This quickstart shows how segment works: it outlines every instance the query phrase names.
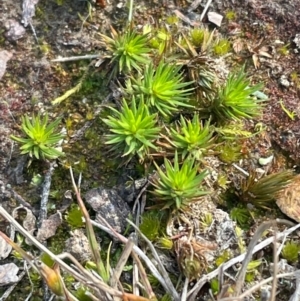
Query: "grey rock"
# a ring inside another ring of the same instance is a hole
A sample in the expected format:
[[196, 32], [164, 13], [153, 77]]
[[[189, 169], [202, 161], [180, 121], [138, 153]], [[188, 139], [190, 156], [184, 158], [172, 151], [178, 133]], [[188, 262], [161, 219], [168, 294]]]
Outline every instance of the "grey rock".
[[104, 218], [117, 232], [122, 233], [125, 229], [127, 224], [126, 219], [130, 213], [130, 209], [127, 203], [121, 198], [116, 189], [108, 189], [100, 187], [98, 188], [92, 189], [85, 194], [86, 201], [92, 208], [96, 213], [96, 221], [102, 224], [100, 217]]
[[293, 41], [296, 45], [297, 48], [300, 49], [300, 34], [296, 34], [294, 40]]
[[7, 64], [7, 62], [12, 58], [13, 54], [5, 50], [2, 51], [0, 51], [0, 81], [3, 76], [6, 70]]
[[10, 41], [15, 41], [23, 37], [24, 36], [26, 31], [24, 27], [17, 21], [13, 19], [8, 19], [4, 24], [5, 29], [6, 27], [7, 32], [5, 33], [5, 37]]
[[278, 83], [284, 87], [288, 88], [290, 85], [290, 83], [287, 78], [286, 75], [282, 75], [279, 80], [278, 82], [280, 82]]

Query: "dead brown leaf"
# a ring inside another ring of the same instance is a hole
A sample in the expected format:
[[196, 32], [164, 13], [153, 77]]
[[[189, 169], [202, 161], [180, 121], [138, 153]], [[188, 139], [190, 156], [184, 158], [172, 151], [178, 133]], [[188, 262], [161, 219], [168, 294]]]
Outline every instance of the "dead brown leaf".
[[244, 48], [244, 41], [243, 43], [242, 39], [239, 38], [237, 39], [233, 42], [233, 49], [236, 54], [240, 53]]

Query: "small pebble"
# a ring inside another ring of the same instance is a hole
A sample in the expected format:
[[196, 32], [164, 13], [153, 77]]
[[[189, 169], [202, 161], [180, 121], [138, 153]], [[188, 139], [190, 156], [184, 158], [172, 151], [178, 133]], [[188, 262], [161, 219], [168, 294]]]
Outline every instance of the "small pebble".
[[5, 33], [5, 37], [10, 41], [15, 41], [23, 37], [24, 36], [26, 31], [24, 27], [17, 21], [13, 19], [8, 19], [4, 24], [5, 29], [6, 27], [7, 32]]

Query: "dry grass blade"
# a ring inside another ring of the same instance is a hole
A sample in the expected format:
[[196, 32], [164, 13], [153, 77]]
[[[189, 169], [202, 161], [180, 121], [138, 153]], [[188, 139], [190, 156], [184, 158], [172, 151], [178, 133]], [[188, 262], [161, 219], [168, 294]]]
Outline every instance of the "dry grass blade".
[[[77, 280], [93, 290], [95, 286], [96, 287], [112, 296], [122, 297], [123, 293], [112, 288], [106, 284], [95, 277], [86, 270], [86, 273], [89, 273], [89, 279], [93, 279], [93, 281], [87, 281], [86, 275], [83, 275], [68, 265], [58, 256], [54, 254], [46, 247], [38, 241], [27, 231], [1, 206], [0, 207], [0, 214], [9, 222], [24, 236], [28, 239], [41, 251], [45, 253], [50, 256], [50, 258], [60, 265], [64, 270], [70, 274]], [[27, 260], [29, 264], [33, 264], [30, 256]]]
[[118, 281], [125, 265], [132, 250], [134, 243], [132, 239], [130, 238], [129, 238], [122, 253], [116, 266], [114, 270], [114, 272], [110, 280], [110, 285], [114, 288], [118, 287], [117, 286]]
[[[138, 246], [134, 245], [133, 248], [134, 252], [144, 261], [149, 269], [153, 275], [160, 283], [166, 290], [168, 292], [172, 295], [173, 289], [171, 292], [165, 280], [158, 271], [152, 262], [147, 256]], [[116, 238], [117, 238], [123, 243], [127, 243], [128, 239], [118, 233], [115, 232], [111, 227], [105, 226], [94, 221], [92, 221], [92, 224], [97, 227]], [[180, 300], [174, 298], [178, 296], [177, 292], [173, 298], [174, 300]], [[107, 224], [105, 220], [103, 218], [103, 224]]]
[[96, 264], [97, 268], [99, 274], [106, 283], [109, 281], [109, 271], [106, 270], [102, 260], [101, 259], [99, 249], [99, 245], [96, 239], [93, 227], [91, 223], [90, 217], [88, 212], [83, 202], [79, 191], [75, 183], [75, 182], [72, 169], [70, 166], [70, 173], [73, 186], [76, 195], [77, 201], [83, 216], [85, 220], [87, 233], [88, 238], [91, 250]]
[[127, 222], [132, 226], [135, 228], [148, 245], [159, 266], [159, 268], [165, 281], [167, 292], [172, 295], [172, 296], [175, 301], [180, 300], [180, 298], [174, 286], [173, 285], [171, 280], [161, 261], [161, 260], [156, 251], [155, 248], [148, 238], [144, 235], [141, 232], [137, 226], [131, 221], [127, 219]]

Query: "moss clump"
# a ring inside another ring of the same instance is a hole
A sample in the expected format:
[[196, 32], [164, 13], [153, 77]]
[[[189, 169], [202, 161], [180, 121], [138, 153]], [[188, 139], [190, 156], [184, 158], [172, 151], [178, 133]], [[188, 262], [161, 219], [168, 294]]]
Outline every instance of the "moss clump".
[[287, 260], [288, 262], [293, 263], [297, 262], [298, 260], [298, 254], [300, 250], [300, 245], [292, 241], [289, 242], [288, 241], [282, 250], [281, 254], [283, 258]]
[[143, 234], [151, 241], [153, 241], [157, 238], [159, 234], [159, 230], [161, 226], [160, 221], [160, 217], [156, 211], [149, 211], [145, 213], [144, 213], [142, 217], [142, 221], [140, 225], [140, 229]]
[[192, 44], [196, 47], [200, 47], [203, 42], [205, 34], [205, 29], [201, 28], [196, 28], [192, 30], [191, 29], [190, 36], [191, 36], [191, 40]]
[[230, 21], [237, 19], [236, 18], [236, 12], [229, 10], [231, 11], [227, 11], [225, 15], [225, 18]]
[[229, 40], [224, 38], [220, 40], [214, 45], [213, 50], [215, 54], [221, 56], [227, 54], [231, 49], [231, 44]]
[[226, 163], [232, 163], [237, 162], [240, 158], [241, 160], [242, 154], [241, 155], [242, 146], [239, 144], [238, 144], [230, 142], [225, 142], [224, 144], [219, 146], [217, 149], [219, 152], [219, 159]]
[[282, 46], [278, 49], [278, 53], [284, 56], [287, 56], [289, 53], [289, 48], [290, 44], [287, 44]]

